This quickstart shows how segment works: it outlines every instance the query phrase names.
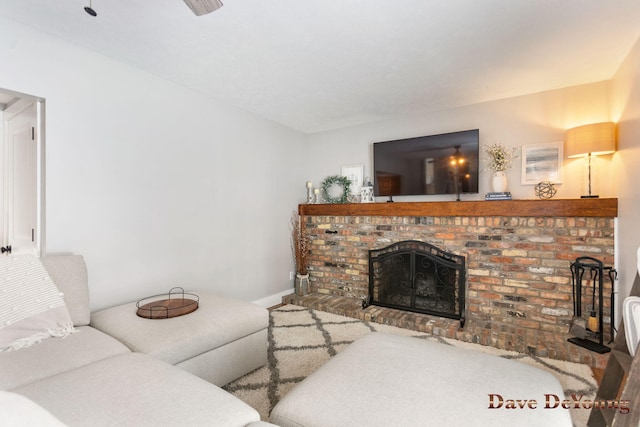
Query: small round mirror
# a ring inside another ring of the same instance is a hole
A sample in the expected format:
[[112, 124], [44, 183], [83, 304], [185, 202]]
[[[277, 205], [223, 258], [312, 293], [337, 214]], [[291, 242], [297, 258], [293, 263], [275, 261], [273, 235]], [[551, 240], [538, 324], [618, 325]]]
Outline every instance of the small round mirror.
[[330, 198], [337, 199], [341, 198], [344, 193], [344, 188], [340, 185], [338, 183], [334, 183], [327, 189], [327, 193]]
[[342, 176], [332, 176], [325, 179], [322, 184], [323, 198], [329, 203], [346, 203], [348, 199], [351, 181], [347, 178]]

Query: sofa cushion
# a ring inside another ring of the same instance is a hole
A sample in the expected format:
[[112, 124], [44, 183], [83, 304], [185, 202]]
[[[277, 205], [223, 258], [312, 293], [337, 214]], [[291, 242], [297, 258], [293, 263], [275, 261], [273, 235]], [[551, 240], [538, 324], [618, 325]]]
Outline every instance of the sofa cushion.
[[21, 395], [4, 391], [0, 391], [0, 408], [2, 408], [2, 423], [7, 426], [16, 427], [63, 427], [66, 426], [43, 408], [25, 397]]
[[137, 426], [201, 426], [240, 427], [260, 420], [258, 412], [237, 398], [217, 387], [189, 373], [149, 356], [138, 353], [129, 353], [102, 360], [66, 373], [37, 382], [14, 390], [42, 406], [64, 423], [75, 426]]
[[39, 259], [32, 255], [13, 255], [0, 258], [0, 272], [2, 279], [0, 283], [0, 351], [8, 351], [27, 347], [49, 337], [64, 337], [73, 332], [73, 324], [61, 293], [57, 288]]
[[199, 298], [199, 308], [190, 314], [168, 319], [147, 319], [136, 315], [136, 302], [110, 308], [93, 313], [91, 325], [100, 330], [118, 339], [133, 351], [149, 354], [161, 360], [174, 364], [187, 360], [234, 341], [252, 334], [267, 327], [269, 315], [266, 309], [252, 303], [199, 291], [194, 292]]
[[8, 390], [92, 363], [96, 361], [116, 355], [130, 352], [123, 344], [111, 337], [91, 327], [79, 327], [77, 332], [63, 339], [46, 339], [36, 345], [15, 351], [0, 353], [0, 389]]
[[90, 310], [89, 299], [88, 278], [87, 269], [83, 257], [79, 255], [48, 255], [42, 259], [42, 262], [54, 282], [58, 288], [64, 295], [64, 299], [72, 319], [75, 326], [84, 326], [90, 324]]

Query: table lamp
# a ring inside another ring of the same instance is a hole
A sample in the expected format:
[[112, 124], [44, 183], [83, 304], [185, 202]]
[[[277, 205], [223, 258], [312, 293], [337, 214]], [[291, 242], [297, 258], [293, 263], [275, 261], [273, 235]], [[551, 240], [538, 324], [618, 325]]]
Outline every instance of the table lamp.
[[587, 164], [587, 178], [588, 194], [580, 197], [582, 198], [597, 198], [600, 196], [592, 194], [592, 169], [594, 166], [596, 156], [611, 154], [615, 152], [616, 148], [616, 125], [612, 122], [604, 122], [580, 126], [567, 130], [565, 145], [565, 149], [568, 158], [572, 158], [585, 157]]

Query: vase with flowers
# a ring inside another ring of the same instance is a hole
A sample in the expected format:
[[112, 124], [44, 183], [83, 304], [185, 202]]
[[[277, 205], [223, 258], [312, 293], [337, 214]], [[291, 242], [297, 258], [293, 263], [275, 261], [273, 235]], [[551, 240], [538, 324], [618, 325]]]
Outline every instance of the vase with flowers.
[[483, 147], [483, 151], [487, 154], [487, 163], [485, 170], [493, 170], [492, 186], [493, 192], [506, 192], [508, 186], [507, 177], [505, 172], [507, 169], [512, 167], [512, 163], [517, 157], [517, 147], [508, 148], [498, 143]]
[[309, 232], [304, 223], [304, 217], [294, 211], [291, 217], [290, 226], [291, 224], [291, 246], [294, 258], [296, 271], [296, 275], [294, 283], [294, 290], [297, 295], [302, 296], [309, 294], [310, 291], [309, 286], [308, 261], [308, 257], [311, 241]]

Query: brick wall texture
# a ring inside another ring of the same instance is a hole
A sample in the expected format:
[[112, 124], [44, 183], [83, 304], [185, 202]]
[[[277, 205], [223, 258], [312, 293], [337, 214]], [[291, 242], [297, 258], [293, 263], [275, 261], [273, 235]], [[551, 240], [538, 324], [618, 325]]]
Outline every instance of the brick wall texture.
[[[381, 248], [398, 241], [417, 240], [427, 242], [449, 252], [465, 256], [467, 269], [466, 300], [466, 324], [461, 339], [523, 352], [536, 352], [535, 347], [546, 348], [545, 341], [566, 339], [573, 312], [572, 279], [570, 264], [578, 257], [589, 256], [600, 260], [607, 266], [614, 265], [614, 218], [566, 217], [382, 217], [339, 216], [307, 216], [303, 219], [312, 239], [309, 261], [311, 291], [320, 294], [362, 299], [368, 295], [368, 250]], [[609, 337], [611, 284], [605, 274], [604, 308], [605, 344]], [[585, 312], [591, 307], [592, 282], [586, 273], [582, 284]]]

